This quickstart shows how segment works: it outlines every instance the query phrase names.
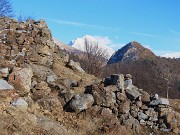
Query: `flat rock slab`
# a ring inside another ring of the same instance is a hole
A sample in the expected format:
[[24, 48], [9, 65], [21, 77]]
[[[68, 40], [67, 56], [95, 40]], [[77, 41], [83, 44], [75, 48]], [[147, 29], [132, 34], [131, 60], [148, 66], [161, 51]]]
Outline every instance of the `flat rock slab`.
[[134, 100], [138, 97], [142, 95], [143, 94], [140, 94], [137, 90], [132, 88], [133, 89], [126, 89], [125, 91], [127, 96], [130, 100]]
[[151, 101], [149, 105], [155, 105], [153, 106], [160, 105], [169, 105], [169, 100], [165, 98], [159, 98], [161, 99], [153, 100]]
[[0, 91], [3, 90], [13, 90], [15, 88], [13, 86], [9, 84], [6, 80], [0, 79]]

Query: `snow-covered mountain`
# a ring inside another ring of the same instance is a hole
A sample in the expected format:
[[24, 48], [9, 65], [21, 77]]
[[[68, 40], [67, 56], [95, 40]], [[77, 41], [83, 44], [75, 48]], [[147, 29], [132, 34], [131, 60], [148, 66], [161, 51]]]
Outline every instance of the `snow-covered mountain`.
[[87, 40], [90, 44], [94, 45], [92, 44], [96, 45], [94, 44], [98, 43], [98, 46], [107, 52], [108, 56], [109, 59], [115, 51], [110, 47], [109, 48], [108, 43], [103, 42], [100, 38], [88, 35], [83, 36], [85, 37], [74, 39], [76, 40], [69, 41], [71, 42], [67, 45], [69, 45], [79, 50], [84, 51], [85, 51], [85, 40]]

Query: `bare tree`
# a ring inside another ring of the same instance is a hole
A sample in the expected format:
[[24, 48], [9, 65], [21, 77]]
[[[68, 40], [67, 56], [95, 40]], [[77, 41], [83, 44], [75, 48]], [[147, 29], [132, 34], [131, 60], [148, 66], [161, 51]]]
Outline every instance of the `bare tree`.
[[17, 17], [17, 19], [19, 23], [24, 22], [30, 20], [35, 20], [33, 19], [36, 18], [31, 15], [25, 15], [22, 13], [20, 13]]
[[13, 17], [14, 16], [13, 13], [12, 5], [10, 1], [8, 0], [0, 0], [0, 17], [6, 17], [4, 16], [9, 17]]
[[83, 69], [90, 74], [97, 75], [95, 76], [100, 76], [102, 72], [103, 68], [103, 65], [104, 67], [107, 61], [107, 57], [108, 55], [105, 49], [101, 48], [98, 43], [87, 42], [89, 41], [86, 38], [85, 40], [84, 53], [81, 59], [80, 63]]

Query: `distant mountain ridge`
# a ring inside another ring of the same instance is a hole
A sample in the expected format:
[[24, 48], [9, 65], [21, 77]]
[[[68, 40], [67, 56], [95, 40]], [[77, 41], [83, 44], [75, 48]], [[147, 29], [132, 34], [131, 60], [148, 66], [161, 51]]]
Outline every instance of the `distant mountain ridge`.
[[75, 48], [64, 43], [60, 41], [55, 38], [53, 38], [54, 43], [62, 50], [65, 50], [70, 53], [77, 54], [82, 54], [83, 52]]
[[118, 62], [126, 62], [133, 61], [141, 59], [151, 59], [157, 57], [152, 51], [144, 47], [139, 43], [135, 41], [134, 41], [132, 42], [131, 42], [127, 44], [123, 47], [114, 53], [110, 58], [108, 62], [108, 64], [112, 64]]

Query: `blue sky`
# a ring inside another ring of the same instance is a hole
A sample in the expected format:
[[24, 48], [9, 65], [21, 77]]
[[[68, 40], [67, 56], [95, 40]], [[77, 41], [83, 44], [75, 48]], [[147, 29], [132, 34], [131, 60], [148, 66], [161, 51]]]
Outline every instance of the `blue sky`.
[[168, 54], [173, 53], [180, 54], [180, 0], [88, 0], [90, 1], [81, 0], [27, 0], [19, 1], [13, 1], [13, 6], [16, 13], [17, 14], [21, 13], [25, 16], [32, 16], [36, 19], [42, 18], [46, 20], [49, 27], [54, 37], [66, 43], [78, 37], [82, 37], [86, 35], [98, 36], [105, 40], [116, 50], [120, 48], [124, 45], [132, 41], [137, 41], [154, 51], [157, 55]]

